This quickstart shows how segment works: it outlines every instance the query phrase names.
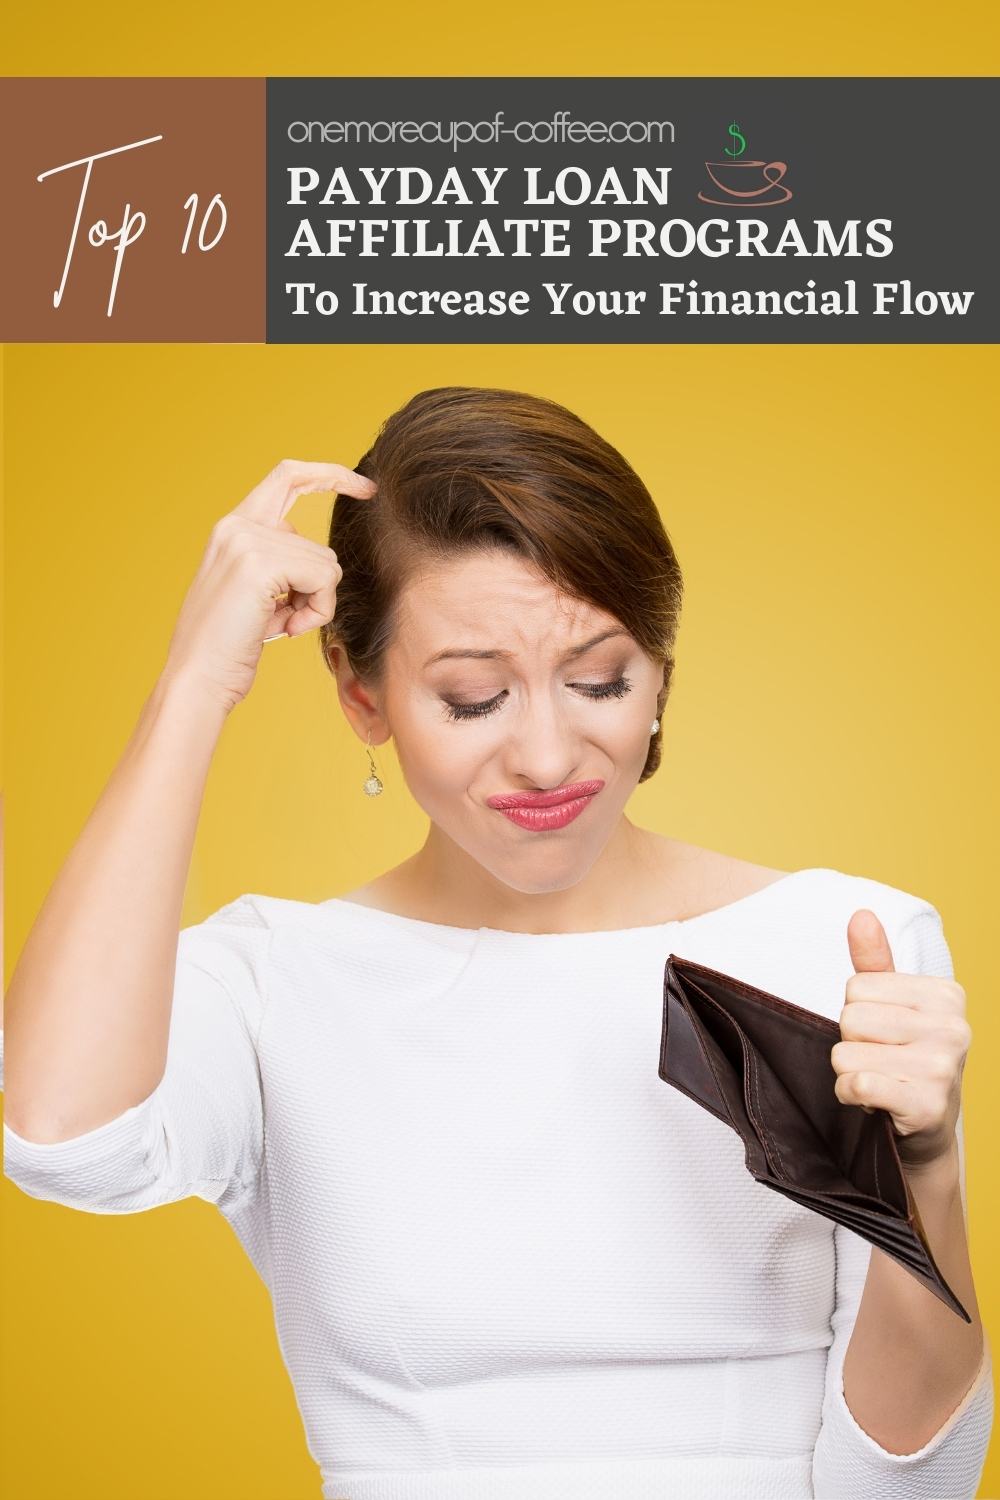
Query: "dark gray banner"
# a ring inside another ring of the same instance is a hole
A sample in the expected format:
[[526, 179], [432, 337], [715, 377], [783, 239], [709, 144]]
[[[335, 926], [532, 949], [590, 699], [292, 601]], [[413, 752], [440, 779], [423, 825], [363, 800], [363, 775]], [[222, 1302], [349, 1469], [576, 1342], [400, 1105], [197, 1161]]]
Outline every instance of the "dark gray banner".
[[998, 102], [996, 80], [971, 78], [272, 78], [267, 81], [267, 341], [306, 343], [773, 343], [984, 343], [997, 339], [994, 136]]

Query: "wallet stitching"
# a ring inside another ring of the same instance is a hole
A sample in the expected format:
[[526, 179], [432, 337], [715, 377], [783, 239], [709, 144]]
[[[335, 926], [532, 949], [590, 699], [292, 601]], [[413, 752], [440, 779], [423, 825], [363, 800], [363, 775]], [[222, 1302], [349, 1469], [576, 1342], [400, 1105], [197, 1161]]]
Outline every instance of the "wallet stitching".
[[[704, 1000], [724, 1017], [735, 1030], [739, 1039], [744, 1060], [744, 1079], [749, 1075], [749, 1088], [744, 1090], [745, 1101], [749, 1117], [756, 1128], [760, 1143], [767, 1156], [769, 1144], [773, 1155], [773, 1162], [769, 1157], [769, 1165], [788, 1181], [792, 1179], [763, 1120], [755, 1055], [754, 1050], [748, 1044], [743, 1030], [734, 1016], [699, 985], [691, 981]], [[695, 1030], [700, 1042], [699, 1028], [696, 1023]], [[750, 1066], [746, 1068], [747, 1060]]]
[[[763, 1112], [761, 1108], [759, 1094], [759, 1081], [756, 1065], [756, 1057], [753, 1049], [748, 1047], [744, 1037], [743, 1031], [734, 1017], [699, 984], [692, 980], [693, 985], [701, 995], [704, 1001], [723, 1014], [726, 1018], [735, 1028], [740, 1038], [741, 1044], [745, 1057], [749, 1056], [751, 1067], [751, 1074], [752, 1090], [757, 1095], [755, 1100], [757, 1113], [755, 1113], [751, 1101], [747, 1099], [748, 1113], [760, 1132], [770, 1144], [775, 1158], [780, 1165], [776, 1170], [780, 1171], [783, 1180], [794, 1189], [795, 1185], [795, 1180], [784, 1166], [783, 1160], [770, 1133], [765, 1126], [762, 1118]], [[744, 986], [730, 976], [721, 976], [735, 988], [747, 992], [751, 995], [765, 993], [757, 991], [751, 986]], [[700, 1029], [696, 1023], [693, 1030], [718, 1084], [718, 1076], [701, 1041]], [[877, 1165], [877, 1152], [873, 1157], [873, 1168], [875, 1176], [877, 1193], [879, 1197], [883, 1197]], [[835, 1213], [827, 1211], [830, 1218], [837, 1222], [843, 1223], [842, 1219], [838, 1220]], [[692, 1009], [686, 996], [682, 996], [685, 1006], [690, 1013]], [[704, 969], [704, 966], [692, 964], [694, 969]], [[718, 971], [705, 970], [705, 972], [714, 973]], [[926, 1247], [920, 1246], [922, 1252]], [[836, 1029], [839, 1034], [839, 1025]], [[828, 1029], [824, 1025], [823, 1030]], [[910, 1222], [912, 1228], [912, 1218]]]
[[[745, 1057], [749, 1055], [757, 1115], [750, 1109], [751, 1118], [755, 1121], [761, 1134], [770, 1145], [782, 1176], [791, 1184], [796, 1180], [785, 1167], [773, 1137], [764, 1123], [764, 1113], [760, 1101], [760, 1091], [755, 1050], [746, 1044], [743, 1031], [736, 1019], [696, 981], [691, 980], [704, 1000], [723, 1013], [735, 1027], [740, 1037]], [[807, 1012], [797, 1015], [801, 1008], [739, 981], [732, 977], [720, 973], [718, 977], [752, 999], [764, 997], [777, 1002], [783, 1011], [788, 1011], [791, 1006], [794, 1019], [802, 1019], [812, 1026], [817, 1021], [824, 1023], [820, 1027], [825, 1033], [830, 1027], [840, 1035], [840, 1026], [823, 1017], [813, 1017]], [[883, 1198], [875, 1150], [872, 1160], [877, 1196]], [[687, 960], [691, 968], [710, 974], [719, 972]]]
[[767, 1129], [763, 1119], [763, 1111], [761, 1107], [756, 1055], [754, 1049], [748, 1048], [743, 1040], [743, 1033], [740, 1029], [741, 1042], [743, 1043], [745, 1055], [749, 1055], [753, 1084], [753, 1091], [756, 1096], [757, 1109], [760, 1115], [759, 1127], [762, 1133], [770, 1144], [781, 1173], [790, 1182], [791, 1178], [771, 1134]]
[[712, 1115], [735, 1130], [738, 1130], [730, 1116], [723, 1114], [711, 1105], [707, 1104], [703, 1098], [681, 1083], [672, 1078], [668, 1078], [667, 1081], [686, 1096], [701, 1107], [705, 1109]]
[[715, 1081], [719, 1094], [726, 1108], [729, 1121], [733, 1128], [737, 1129], [726, 1101], [726, 1094], [720, 1078], [713, 1061], [703, 1042], [697, 1022], [697, 1018], [693, 1013], [686, 996], [682, 996], [682, 1002], [693, 1023], [693, 1032], [704, 1059]]
[[[744, 1078], [748, 1077], [749, 1087], [744, 1093], [748, 1114], [757, 1131], [759, 1140], [767, 1156], [770, 1146], [769, 1164], [786, 1182], [793, 1183], [794, 1178], [787, 1168], [773, 1138], [764, 1121], [764, 1112], [761, 1105], [756, 1055], [754, 1049], [748, 1045], [744, 1031], [734, 1016], [702, 987], [696, 980], [688, 980], [709, 1005], [721, 1014], [736, 1031], [739, 1038], [745, 1065], [749, 1059], [749, 1069], [744, 1068]], [[695, 1033], [701, 1045], [700, 1030], [695, 1016]], [[687, 1008], [692, 1010], [685, 997]], [[693, 965], [697, 969], [703, 966]]]
[[[787, 1180], [791, 1180], [777, 1149], [759, 1114], [760, 1114], [759, 1087], [756, 1102], [746, 1093], [745, 1100], [749, 1115], [759, 1134], [765, 1138], [761, 1143], [767, 1152], [766, 1142], [770, 1142], [774, 1156], [779, 1164], [777, 1168]], [[752, 1085], [756, 1083], [755, 1060], [752, 1049], [748, 1048], [742, 1028], [723, 1006], [702, 991], [703, 998], [725, 1018], [728, 1023], [734, 1027], [738, 1035], [745, 1062], [749, 1058], [753, 1076]], [[726, 1095], [711, 1057], [703, 1043], [697, 1017], [686, 996], [682, 996], [683, 1004], [692, 1018], [694, 1035], [716, 1082], [721, 1097], [725, 1099]], [[735, 1122], [730, 1121], [735, 1129], [739, 1132]], [[755, 1102], [757, 1112], [753, 1111]]]
[[[878, 1239], [876, 1211], [858, 1209], [859, 1214], [870, 1214], [875, 1223], [864, 1229], [848, 1222], [835, 1211], [835, 1201], [823, 1200], [806, 1204], [803, 1198], [796, 1196], [794, 1179], [784, 1177], [788, 1187], [787, 1196], [840, 1225], [860, 1235], [910, 1269], [948, 1305], [959, 1308], [967, 1321], [972, 1321], [940, 1271], [928, 1246], [920, 1221], [919, 1211], [912, 1201], [907, 1180], [900, 1167], [907, 1203], [907, 1216], [896, 1221], [910, 1231], [913, 1240], [907, 1242], [908, 1250], [919, 1257], [923, 1268], [922, 1272], [911, 1265], [905, 1255], [886, 1248]], [[670, 954], [666, 966], [668, 980], [672, 969], [681, 976], [686, 969], [698, 975], [706, 975], [721, 982], [723, 989], [727, 987], [773, 1010], [782, 1012], [791, 1020], [820, 1031], [830, 1038], [840, 1038], [842, 1034], [839, 1023], [707, 966]], [[725, 1008], [692, 979], [702, 997], [719, 1010], [735, 1025], [745, 1051], [742, 1029]], [[699, 1026], [694, 1024], [694, 1034], [720, 1091], [721, 1098], [726, 1099], [717, 1073], [701, 1039]], [[682, 1004], [696, 1023], [697, 1019], [681, 985], [671, 986], [677, 992]], [[778, 1193], [784, 1191], [777, 1181], [755, 1178]], [[679, 1088], [702, 1106], [715, 1113], [703, 1100], [678, 1084]], [[883, 1197], [875, 1154], [873, 1165], [878, 1196]], [[890, 1135], [890, 1147], [898, 1158], [894, 1140]], [[739, 1133], [739, 1127], [730, 1119], [729, 1123]], [[759, 1092], [759, 1083], [754, 1072], [754, 1080]]]
[[675, 961], [679, 971], [688, 968], [721, 981], [724, 988], [728, 986], [747, 997], [760, 1002], [769, 1008], [782, 1011], [793, 1020], [832, 1035], [841, 1033], [839, 1024], [828, 1018], [806, 1009], [773, 994], [691, 960], [672, 955], [670, 961]]
[[[714, 1065], [702, 1039], [696, 1017], [686, 996], [681, 991], [679, 995], [680, 1002], [692, 1021], [692, 1030], [703, 1057], [716, 1083], [719, 1095], [726, 1107], [727, 1114], [723, 1116], [719, 1111], [711, 1110], [717, 1117], [739, 1134], [738, 1128], [729, 1111], [726, 1101], [726, 1094]], [[704, 1104], [696, 1095], [685, 1089], [684, 1092], [698, 1103]]]

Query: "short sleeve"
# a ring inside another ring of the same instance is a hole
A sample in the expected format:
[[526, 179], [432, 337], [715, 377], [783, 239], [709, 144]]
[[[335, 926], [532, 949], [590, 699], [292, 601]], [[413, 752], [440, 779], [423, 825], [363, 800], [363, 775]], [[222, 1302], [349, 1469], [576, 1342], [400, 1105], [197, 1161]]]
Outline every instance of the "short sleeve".
[[257, 1044], [267, 996], [266, 968], [272, 931], [249, 897], [241, 897], [200, 923], [179, 932], [165, 1074], [144, 1100], [96, 1128], [66, 1140], [46, 1143], [25, 1139], [4, 1123], [4, 1174], [30, 1196], [90, 1212], [107, 1214], [137, 1212], [193, 1195], [228, 1209], [256, 1187], [263, 1157], [263, 1100]]
[[[908, 1454], [895, 1454], [882, 1447], [857, 1423], [846, 1401], [843, 1388], [843, 1365], [868, 1271], [873, 1246], [839, 1223], [833, 1230], [836, 1262], [834, 1304], [831, 1317], [833, 1340], [828, 1352], [821, 1422], [813, 1456], [812, 1469], [814, 1500], [974, 1500], [989, 1446], [993, 1417], [992, 1359], [988, 1337], [984, 1335], [984, 1352], [979, 1371], [959, 1405], [920, 1449]], [[933, 974], [953, 979], [954, 971], [939, 912], [925, 902], [892, 944], [895, 967], [902, 972]], [[956, 1129], [959, 1149], [961, 1198], [967, 1219], [963, 1117], [960, 1112]]]

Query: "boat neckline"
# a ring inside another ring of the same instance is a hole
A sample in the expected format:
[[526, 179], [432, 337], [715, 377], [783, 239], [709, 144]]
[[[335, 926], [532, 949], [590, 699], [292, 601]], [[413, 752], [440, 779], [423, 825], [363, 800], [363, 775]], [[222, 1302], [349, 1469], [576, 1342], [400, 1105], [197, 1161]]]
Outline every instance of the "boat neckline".
[[349, 908], [351, 913], [360, 913], [385, 923], [423, 931], [473, 935], [486, 933], [517, 940], [550, 941], [582, 940], [659, 933], [672, 929], [686, 929], [698, 923], [709, 921], [766, 901], [770, 895], [807, 876], [836, 873], [828, 867], [807, 867], [784, 875], [735, 900], [683, 919], [670, 919], [663, 922], [623, 928], [531, 933], [487, 926], [471, 927], [439, 923], [402, 915], [340, 897], [330, 898], [314, 905], [319, 912], [337, 908]]

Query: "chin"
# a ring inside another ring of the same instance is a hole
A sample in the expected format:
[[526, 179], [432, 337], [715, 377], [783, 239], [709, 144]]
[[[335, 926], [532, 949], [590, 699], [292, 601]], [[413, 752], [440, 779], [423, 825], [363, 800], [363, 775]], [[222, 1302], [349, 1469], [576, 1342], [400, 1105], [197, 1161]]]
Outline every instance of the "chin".
[[560, 853], [558, 867], [553, 868], [548, 864], [542, 851], [537, 851], [532, 858], [522, 854], [516, 867], [497, 866], [484, 859], [479, 861], [492, 876], [508, 888], [521, 894], [542, 896], [572, 889], [585, 877], [593, 863], [592, 859], [582, 860], [578, 858], [570, 864], [565, 857], [565, 850]]

